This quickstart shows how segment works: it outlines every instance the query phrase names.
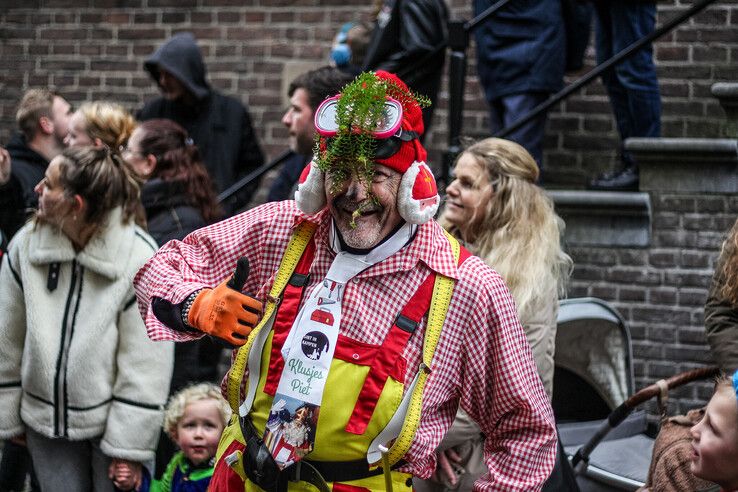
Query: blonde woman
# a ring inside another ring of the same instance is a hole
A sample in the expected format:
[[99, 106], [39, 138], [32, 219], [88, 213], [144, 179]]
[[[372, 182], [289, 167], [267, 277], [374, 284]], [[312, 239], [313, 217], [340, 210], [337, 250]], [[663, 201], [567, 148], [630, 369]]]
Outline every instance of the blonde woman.
[[[518, 314], [531, 347], [539, 374], [550, 398], [553, 389], [554, 353], [558, 297], [564, 294], [572, 266], [571, 258], [561, 249], [560, 240], [564, 223], [556, 214], [551, 201], [536, 183], [539, 170], [533, 157], [521, 146], [513, 142], [496, 138], [488, 138], [470, 146], [458, 157], [455, 167], [455, 178], [448, 187], [445, 206], [439, 222], [504, 278], [517, 304]], [[439, 448], [439, 463], [435, 478], [444, 484], [428, 481], [416, 484], [416, 490], [471, 490], [476, 479], [487, 471], [482, 456], [482, 439], [479, 429], [461, 408], [452, 427]]]
[[70, 117], [69, 132], [65, 140], [65, 144], [71, 147], [87, 146], [106, 147], [114, 152], [119, 152], [126, 144], [136, 126], [136, 121], [124, 107], [116, 103], [104, 101], [96, 101], [82, 104], [78, 110]]

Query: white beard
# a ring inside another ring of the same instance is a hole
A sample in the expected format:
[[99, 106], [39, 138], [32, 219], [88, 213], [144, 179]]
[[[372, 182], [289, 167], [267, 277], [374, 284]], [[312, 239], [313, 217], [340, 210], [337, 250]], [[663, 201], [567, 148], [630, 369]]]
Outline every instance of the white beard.
[[283, 434], [284, 440], [289, 444], [296, 447], [302, 446], [308, 437], [308, 426], [302, 423], [290, 422], [283, 427]]

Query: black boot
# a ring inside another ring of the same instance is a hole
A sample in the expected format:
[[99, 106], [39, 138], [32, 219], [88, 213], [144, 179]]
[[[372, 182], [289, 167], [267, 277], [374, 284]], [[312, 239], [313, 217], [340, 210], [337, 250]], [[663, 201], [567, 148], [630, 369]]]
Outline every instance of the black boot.
[[639, 173], [638, 168], [634, 165], [624, 167], [617, 171], [605, 173], [591, 180], [588, 185], [588, 189], [593, 190], [616, 191], [637, 191], [639, 183]]

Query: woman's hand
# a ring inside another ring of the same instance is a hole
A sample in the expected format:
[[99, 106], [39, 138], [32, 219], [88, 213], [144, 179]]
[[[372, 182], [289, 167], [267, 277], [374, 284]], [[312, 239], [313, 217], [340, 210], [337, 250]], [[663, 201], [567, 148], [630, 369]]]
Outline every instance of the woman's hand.
[[108, 473], [109, 477], [113, 482], [116, 487], [123, 491], [137, 490], [140, 488], [142, 480], [142, 466], [139, 462], [115, 458], [110, 462]]
[[442, 483], [446, 482], [453, 486], [457, 485], [458, 477], [457, 470], [461, 468], [462, 457], [452, 448], [450, 448], [438, 453], [436, 469], [432, 475], [432, 479]]

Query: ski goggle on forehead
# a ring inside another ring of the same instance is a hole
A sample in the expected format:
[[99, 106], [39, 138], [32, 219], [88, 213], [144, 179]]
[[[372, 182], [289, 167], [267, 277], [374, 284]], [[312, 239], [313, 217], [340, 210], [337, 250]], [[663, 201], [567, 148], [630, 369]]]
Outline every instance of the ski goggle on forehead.
[[[397, 100], [388, 97], [385, 101], [382, 115], [377, 121], [373, 123], [373, 128], [368, 132], [376, 139], [386, 139], [397, 134], [400, 128], [402, 120], [403, 112], [401, 104]], [[341, 95], [337, 95], [323, 101], [318, 108], [315, 114], [314, 123], [317, 132], [324, 137], [333, 137], [338, 134], [339, 126], [337, 119], [337, 106]]]

